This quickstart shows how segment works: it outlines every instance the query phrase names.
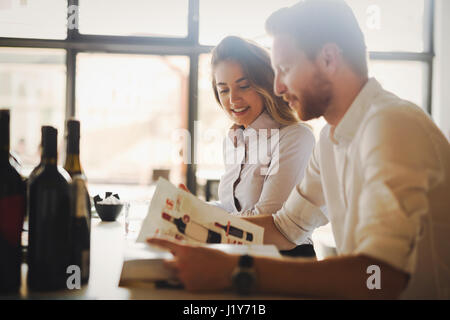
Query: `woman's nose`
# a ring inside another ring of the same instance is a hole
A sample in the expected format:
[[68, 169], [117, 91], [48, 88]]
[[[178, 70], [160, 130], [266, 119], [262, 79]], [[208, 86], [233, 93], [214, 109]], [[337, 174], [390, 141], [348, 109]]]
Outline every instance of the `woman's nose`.
[[242, 99], [241, 95], [235, 90], [231, 90], [230, 93], [230, 101], [232, 104], [240, 102]]

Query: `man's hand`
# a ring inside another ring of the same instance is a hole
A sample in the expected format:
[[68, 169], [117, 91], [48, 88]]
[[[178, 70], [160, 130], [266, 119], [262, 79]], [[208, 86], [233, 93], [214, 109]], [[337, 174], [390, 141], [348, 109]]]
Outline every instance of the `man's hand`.
[[174, 260], [166, 261], [166, 265], [174, 271], [178, 279], [183, 283], [186, 290], [195, 292], [206, 291], [217, 291], [224, 290], [231, 287], [231, 275], [238, 262], [238, 255], [230, 255], [213, 249], [182, 244], [167, 240], [158, 238], [150, 238], [146, 241], [152, 245], [162, 247], [171, 251], [175, 258]]

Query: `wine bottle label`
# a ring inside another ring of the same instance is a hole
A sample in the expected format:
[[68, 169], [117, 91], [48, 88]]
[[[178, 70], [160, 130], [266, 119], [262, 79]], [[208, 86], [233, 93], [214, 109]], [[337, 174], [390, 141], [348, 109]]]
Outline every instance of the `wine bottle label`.
[[86, 216], [87, 200], [86, 196], [87, 192], [87, 189], [83, 180], [78, 178], [74, 178], [72, 182], [74, 184], [75, 188], [75, 217], [78, 218], [85, 218]]
[[20, 246], [21, 237], [21, 233], [23, 225], [23, 221], [25, 214], [25, 201], [24, 196], [20, 195], [7, 196], [9, 197], [0, 198], [0, 236], [6, 240], [10, 245], [15, 247]]

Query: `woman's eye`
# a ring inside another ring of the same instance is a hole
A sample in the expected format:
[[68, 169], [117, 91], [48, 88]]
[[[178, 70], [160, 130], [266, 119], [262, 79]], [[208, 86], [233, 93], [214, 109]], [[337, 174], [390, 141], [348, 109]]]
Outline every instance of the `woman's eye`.
[[226, 93], [230, 90], [226, 89], [222, 89], [224, 90], [219, 90], [219, 93], [222, 94]]
[[244, 86], [240, 86], [241, 89], [246, 89], [250, 88], [250, 85], [246, 85]]

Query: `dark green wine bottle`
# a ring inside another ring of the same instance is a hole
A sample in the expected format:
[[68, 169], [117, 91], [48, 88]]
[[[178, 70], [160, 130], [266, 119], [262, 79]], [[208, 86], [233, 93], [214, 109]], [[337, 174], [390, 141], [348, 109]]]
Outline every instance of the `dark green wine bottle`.
[[0, 112], [0, 295], [12, 293], [17, 293], [20, 287], [21, 279], [21, 259], [22, 255], [21, 244], [21, 235], [26, 207], [26, 185], [22, 178], [15, 168], [11, 165], [9, 152], [10, 146], [10, 111], [1, 109]]
[[90, 199], [87, 187], [87, 179], [82, 168], [80, 160], [80, 121], [73, 119], [67, 120], [66, 153], [64, 168], [70, 175], [72, 179], [71, 189], [73, 220], [72, 240], [73, 244], [72, 249], [72, 254], [73, 264], [80, 268], [81, 276], [81, 284], [87, 283], [89, 279], [90, 261], [90, 240], [91, 218], [91, 208]]
[[47, 126], [43, 128], [42, 147], [42, 168], [34, 179], [29, 183], [29, 204], [28, 208], [29, 218], [28, 277], [28, 287], [32, 290], [42, 291], [63, 289], [67, 288], [67, 268], [71, 265], [72, 259], [71, 251], [72, 245], [71, 241], [72, 219], [70, 204], [70, 191], [69, 182], [66, 178], [69, 174], [58, 171], [63, 169], [57, 167], [57, 129]]

